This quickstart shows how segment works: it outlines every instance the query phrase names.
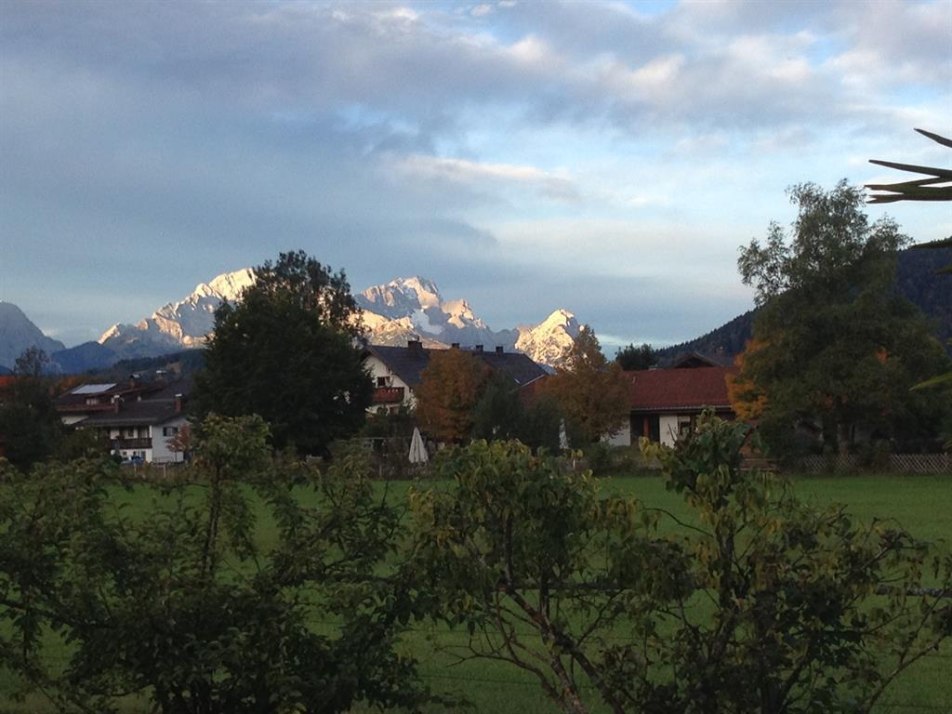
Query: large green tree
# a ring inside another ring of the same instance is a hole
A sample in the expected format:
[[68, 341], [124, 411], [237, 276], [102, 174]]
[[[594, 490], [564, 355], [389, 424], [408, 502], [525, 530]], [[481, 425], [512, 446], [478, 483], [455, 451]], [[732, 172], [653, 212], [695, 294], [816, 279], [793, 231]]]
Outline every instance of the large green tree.
[[915, 383], [940, 371], [947, 358], [922, 315], [892, 288], [897, 250], [910, 241], [890, 218], [871, 223], [862, 209], [864, 192], [841, 181], [830, 192], [810, 183], [793, 186], [788, 193], [799, 211], [789, 234], [777, 223], [771, 224], [765, 243], [755, 240], [742, 249], [738, 263], [743, 282], [756, 288], [756, 301], [761, 307], [754, 324], [754, 348], [745, 352], [741, 378], [763, 401], [762, 425], [764, 433], [776, 449], [789, 448], [799, 428], [817, 429], [824, 449], [842, 452], [875, 438], [912, 442], [932, 433], [942, 407], [933, 396], [909, 391]]
[[373, 387], [363, 367], [361, 352], [356, 342], [360, 316], [343, 272], [336, 273], [302, 252], [282, 253], [275, 264], [269, 261], [254, 269], [256, 283], [246, 290], [237, 304], [226, 303], [216, 312], [215, 331], [205, 351], [205, 366], [196, 379], [195, 405], [200, 416], [213, 412], [228, 416], [259, 414], [270, 424], [274, 447], [292, 447], [303, 453], [325, 453], [331, 441], [353, 434], [362, 426]]

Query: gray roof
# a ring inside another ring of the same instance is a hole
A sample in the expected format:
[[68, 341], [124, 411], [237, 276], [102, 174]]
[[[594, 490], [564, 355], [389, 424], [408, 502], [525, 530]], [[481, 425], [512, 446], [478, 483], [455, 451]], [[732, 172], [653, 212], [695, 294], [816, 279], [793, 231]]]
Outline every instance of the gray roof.
[[80, 426], [113, 427], [158, 425], [165, 423], [177, 418], [184, 418], [186, 414], [180, 409], [176, 411], [176, 399], [149, 399], [122, 403], [118, 412], [102, 412], [90, 416], [80, 422]]
[[179, 417], [184, 417], [183, 404], [192, 388], [191, 378], [184, 378], [170, 383], [152, 385], [153, 391], [139, 395], [134, 394], [128, 397], [120, 399], [118, 411], [110, 410], [92, 414], [80, 422], [81, 426], [115, 427], [156, 425], [165, 423]]
[[[411, 388], [416, 388], [422, 380], [422, 372], [427, 367], [431, 353], [439, 351], [418, 346], [400, 347], [376, 345], [368, 345], [367, 352], [376, 356], [395, 374]], [[500, 372], [509, 376], [518, 387], [522, 387], [546, 375], [547, 371], [524, 353], [471, 350], [465, 351], [480, 359], [494, 372]]]

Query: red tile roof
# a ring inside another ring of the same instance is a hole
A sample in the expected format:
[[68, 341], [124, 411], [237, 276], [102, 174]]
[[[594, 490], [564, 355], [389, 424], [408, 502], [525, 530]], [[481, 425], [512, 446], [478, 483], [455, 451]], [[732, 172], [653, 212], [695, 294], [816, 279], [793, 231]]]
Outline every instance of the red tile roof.
[[631, 380], [630, 398], [632, 411], [653, 411], [699, 410], [704, 407], [727, 409], [730, 405], [725, 376], [736, 371], [734, 367], [713, 367], [705, 367], [661, 369], [626, 372]]

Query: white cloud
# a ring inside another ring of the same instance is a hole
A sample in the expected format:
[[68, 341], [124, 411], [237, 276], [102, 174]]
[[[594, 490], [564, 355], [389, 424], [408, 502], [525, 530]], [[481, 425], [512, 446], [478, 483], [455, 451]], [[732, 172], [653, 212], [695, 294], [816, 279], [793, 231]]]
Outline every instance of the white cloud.
[[551, 199], [563, 201], [573, 201], [578, 199], [578, 192], [570, 177], [549, 172], [530, 166], [495, 163], [482, 163], [464, 159], [439, 157], [416, 154], [402, 157], [392, 157], [388, 164], [389, 168], [398, 173], [431, 181], [450, 181], [456, 183], [471, 185], [494, 183], [529, 186]]
[[[790, 220], [784, 186], [803, 180], [866, 182], [881, 174], [866, 158], [943, 162], [946, 156], [912, 131], [914, 125], [948, 134], [952, 79], [948, 42], [952, 2], [879, 1], [687, 2], [649, 12], [637, 2], [476, 2], [469, 5], [384, 0], [308, 3], [7, 3], [0, 29], [0, 156], [0, 234], [5, 300], [28, 295], [52, 273], [65, 296], [109, 273], [93, 331], [119, 319], [138, 320], [142, 293], [173, 299], [167, 287], [188, 271], [186, 288], [238, 263], [272, 259], [277, 251], [301, 246], [368, 284], [428, 264], [478, 288], [492, 274], [487, 296], [507, 294], [514, 305], [531, 278], [539, 309], [555, 307], [570, 273], [580, 281], [572, 296], [593, 313], [580, 319], [616, 321], [610, 332], [621, 335], [634, 308], [626, 288], [637, 281], [639, 305], [681, 300], [681, 320], [692, 306], [676, 294], [687, 273], [708, 272], [734, 305], [736, 246], [762, 233], [769, 219]], [[948, 209], [918, 206], [892, 210], [918, 240], [949, 230]], [[142, 263], [157, 244], [175, 259]], [[134, 302], [134, 314], [114, 315], [115, 305]], [[37, 300], [54, 303], [53, 287]], [[93, 249], [97, 264], [82, 265]]]

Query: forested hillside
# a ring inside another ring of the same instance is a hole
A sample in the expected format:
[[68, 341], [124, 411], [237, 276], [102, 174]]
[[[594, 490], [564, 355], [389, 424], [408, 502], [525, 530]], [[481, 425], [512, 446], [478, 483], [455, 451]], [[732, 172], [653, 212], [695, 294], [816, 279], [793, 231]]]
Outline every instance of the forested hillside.
[[[918, 246], [900, 252], [897, 266], [896, 287], [900, 293], [914, 304], [934, 322], [936, 335], [945, 343], [952, 337], [952, 275], [939, 274], [938, 270], [952, 262], [952, 248], [930, 249]], [[702, 336], [658, 351], [663, 365], [668, 364], [680, 354], [696, 352], [727, 364], [743, 350], [746, 342], [750, 337], [756, 310], [751, 310]]]

